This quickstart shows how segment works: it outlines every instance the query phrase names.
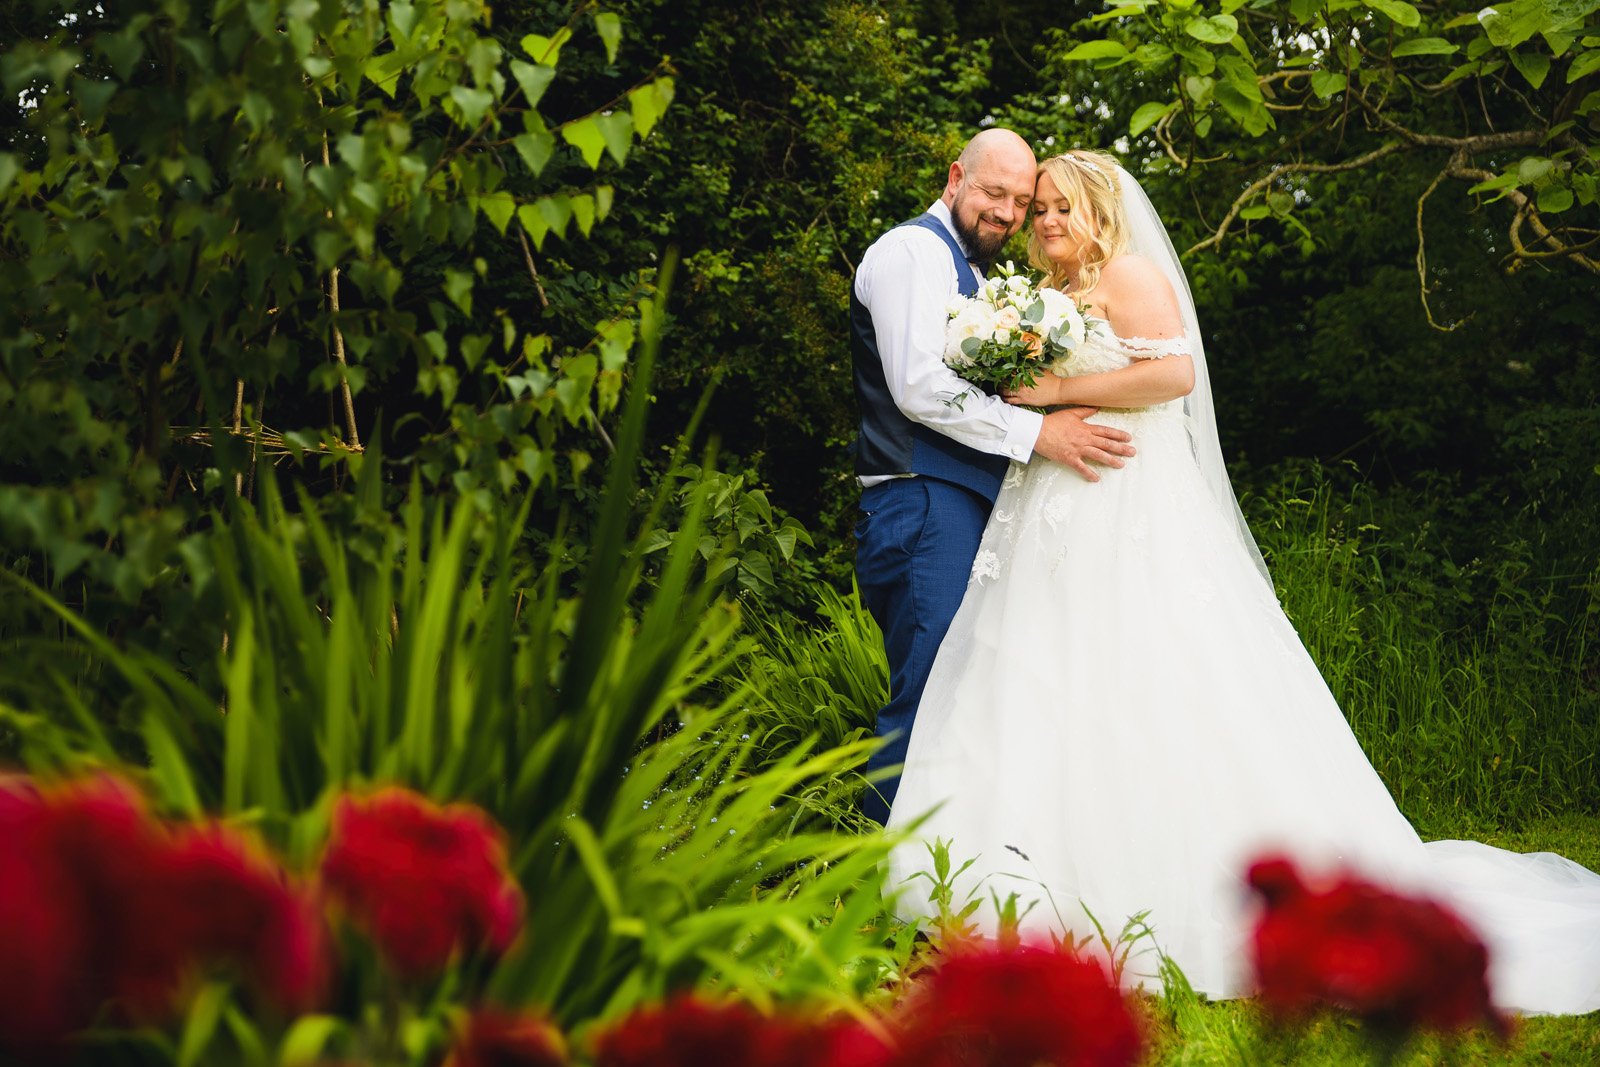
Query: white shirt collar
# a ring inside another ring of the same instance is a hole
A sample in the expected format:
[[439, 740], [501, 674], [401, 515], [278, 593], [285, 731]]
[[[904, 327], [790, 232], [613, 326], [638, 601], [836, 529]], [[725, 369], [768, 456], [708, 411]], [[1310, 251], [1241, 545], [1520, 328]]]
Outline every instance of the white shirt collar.
[[961, 250], [964, 257], [971, 259], [971, 253], [964, 241], [956, 229], [951, 211], [947, 205], [941, 199], [936, 201], [927, 209], [928, 213], [937, 218], [953, 236]]

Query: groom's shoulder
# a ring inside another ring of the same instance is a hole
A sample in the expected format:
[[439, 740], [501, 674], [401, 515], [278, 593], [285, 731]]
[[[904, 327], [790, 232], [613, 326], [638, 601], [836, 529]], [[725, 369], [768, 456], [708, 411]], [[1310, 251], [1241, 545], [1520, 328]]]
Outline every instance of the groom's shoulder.
[[863, 257], [862, 265], [892, 252], [916, 255], [927, 253], [948, 254], [943, 241], [935, 232], [922, 223], [922, 219], [934, 217], [925, 213], [900, 223], [882, 233], [868, 248]]

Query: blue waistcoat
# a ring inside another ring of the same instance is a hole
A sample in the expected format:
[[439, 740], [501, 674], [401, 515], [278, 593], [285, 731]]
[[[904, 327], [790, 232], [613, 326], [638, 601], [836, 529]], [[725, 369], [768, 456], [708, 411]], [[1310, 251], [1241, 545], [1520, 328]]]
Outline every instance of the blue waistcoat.
[[[853, 285], [850, 296], [853, 379], [860, 418], [855, 467], [857, 476], [914, 474], [938, 479], [974, 491], [992, 502], [998, 494], [1010, 462], [1006, 456], [982, 453], [901, 414], [888, 388], [869, 310], [856, 298]], [[960, 294], [970, 296], [977, 291], [979, 281], [953, 236], [936, 216], [926, 213], [901, 225], [918, 225], [938, 235], [947, 246], [955, 264]]]

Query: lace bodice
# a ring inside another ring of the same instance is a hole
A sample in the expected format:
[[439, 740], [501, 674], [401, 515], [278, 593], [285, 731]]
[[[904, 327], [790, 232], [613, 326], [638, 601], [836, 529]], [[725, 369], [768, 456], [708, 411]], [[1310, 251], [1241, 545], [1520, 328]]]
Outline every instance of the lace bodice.
[[[1157, 359], [1175, 355], [1192, 355], [1192, 348], [1187, 336], [1166, 339], [1122, 338], [1116, 335], [1104, 321], [1097, 322], [1063, 368], [1069, 376], [1106, 372], [1122, 369], [1141, 359]], [[1161, 404], [1140, 408], [1102, 408], [1095, 417], [1095, 422], [1143, 435], [1152, 432], [1182, 432], [1183, 401], [1178, 399]]]

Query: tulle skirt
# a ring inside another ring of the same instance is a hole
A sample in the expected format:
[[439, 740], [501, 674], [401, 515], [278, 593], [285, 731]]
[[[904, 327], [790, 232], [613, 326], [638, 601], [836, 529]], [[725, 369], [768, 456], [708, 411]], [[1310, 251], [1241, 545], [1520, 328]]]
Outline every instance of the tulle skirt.
[[[1580, 1013], [1600, 1008], [1600, 876], [1554, 854], [1518, 855], [1467, 841], [1423, 843], [1397, 809], [1264, 579], [1198, 478], [1179, 410], [1171, 407], [1096, 417], [1134, 431], [1140, 455], [1094, 484], [1047, 460], [1013, 466], [986, 531], [963, 602], [941, 647], [920, 707], [889, 826], [902, 829], [923, 818], [888, 863], [902, 918], [931, 917], [928, 841], [946, 840], [954, 867], [976, 860], [955, 882], [956, 908], [974, 892], [987, 900], [973, 918], [991, 933], [999, 918], [995, 901], [1017, 893], [1025, 936], [1093, 935], [1091, 916], [1113, 937], [1136, 915], [1195, 989], [1217, 998], [1248, 994], [1251, 903], [1241, 877], [1251, 859], [1276, 851], [1312, 870], [1349, 870], [1399, 890], [1427, 893], [1455, 907], [1491, 948], [1491, 990], [1498, 1006], [1533, 1013]], [[1125, 978], [1145, 985], [1155, 981], [1154, 953], [1135, 950]]]

